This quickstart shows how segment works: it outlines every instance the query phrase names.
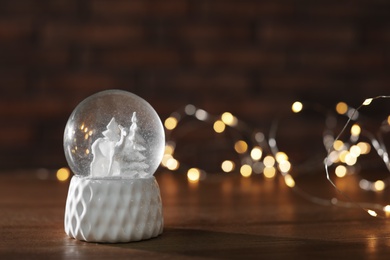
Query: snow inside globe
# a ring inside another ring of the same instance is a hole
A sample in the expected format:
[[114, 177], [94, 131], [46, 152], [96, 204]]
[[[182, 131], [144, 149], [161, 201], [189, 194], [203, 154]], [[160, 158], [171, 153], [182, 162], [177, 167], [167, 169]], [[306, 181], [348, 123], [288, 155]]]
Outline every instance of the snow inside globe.
[[67, 161], [74, 174], [81, 176], [87, 176], [100, 178], [111, 177], [138, 178], [146, 178], [153, 175], [160, 163], [163, 156], [165, 144], [163, 125], [158, 115], [151, 105], [141, 98], [129, 92], [120, 90], [107, 90], [93, 95], [84, 100], [75, 108], [66, 125], [64, 136], [64, 150]]
[[107, 90], [95, 94], [87, 98], [78, 105], [71, 114], [66, 125], [64, 135], [64, 150], [66, 159], [74, 175], [71, 180], [68, 193], [65, 210], [64, 225], [65, 231], [69, 237], [88, 242], [111, 243], [139, 241], [152, 238], [161, 234], [163, 230], [163, 222], [162, 205], [159, 187], [154, 174], [160, 163], [163, 156], [165, 145], [164, 130], [159, 116], [148, 102], [134, 94], [121, 90]]

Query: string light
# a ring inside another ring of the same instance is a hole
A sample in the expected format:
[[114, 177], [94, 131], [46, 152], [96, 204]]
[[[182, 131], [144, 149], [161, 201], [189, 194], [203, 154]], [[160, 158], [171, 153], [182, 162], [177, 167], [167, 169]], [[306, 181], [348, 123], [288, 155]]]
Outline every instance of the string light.
[[240, 171], [240, 172], [243, 177], [247, 177], [251, 176], [252, 172], [252, 169], [250, 165], [245, 164], [241, 166]]
[[[388, 205], [381, 208], [380, 206], [376, 204], [355, 202], [346, 194], [339, 189], [330, 177], [329, 170], [329, 166], [333, 164], [330, 159], [330, 156], [333, 151], [329, 147], [327, 156], [325, 159], [325, 171], [328, 182], [354, 206], [360, 207], [367, 212], [370, 216], [377, 217], [388, 217], [389, 215], [390, 206]], [[342, 146], [340, 154], [344, 154], [340, 158], [341, 161], [351, 166], [357, 162], [357, 159], [360, 155], [369, 153], [371, 146], [365, 142], [360, 142], [355, 145], [351, 145], [349, 152], [345, 149], [349, 146]], [[370, 105], [374, 100], [384, 98], [390, 98], [390, 96], [376, 96], [378, 97], [366, 99], [358, 108], [353, 110], [353, 113], [348, 114], [348, 120], [341, 131], [335, 139], [335, 142], [339, 141], [341, 136], [345, 131], [352, 120], [357, 120], [359, 116], [358, 111], [364, 106]], [[384, 144], [373, 135], [366, 130], [365, 134], [370, 140], [377, 153], [385, 163], [388, 162], [388, 156]], [[361, 179], [359, 183], [359, 187], [364, 190], [370, 190], [378, 192], [382, 191], [386, 188], [386, 184], [384, 180], [369, 181], [365, 179]], [[361, 127], [356, 123], [351, 126], [351, 142], [356, 142], [362, 132]], [[336, 166], [336, 175], [342, 178], [344, 174], [343, 166]], [[333, 149], [337, 150], [338, 146], [333, 145]], [[390, 170], [390, 167], [386, 163], [388, 170]], [[381, 210], [375, 210], [379, 207]], [[377, 214], [382, 211], [381, 215]]]
[[303, 104], [301, 102], [297, 101], [293, 103], [292, 107], [292, 111], [295, 113], [299, 113], [303, 108]]
[[[363, 130], [361, 125], [355, 122], [350, 129], [351, 138], [346, 141], [339, 138], [345, 131], [351, 121], [357, 121], [360, 115], [358, 111], [363, 106], [368, 106], [375, 100], [379, 98], [390, 98], [386, 96], [380, 96], [375, 98], [368, 98], [356, 109], [350, 107], [344, 102], [339, 102], [335, 108], [337, 114], [348, 117], [348, 121], [336, 138], [328, 133], [332, 131], [327, 129], [323, 137], [324, 144], [328, 152], [324, 162], [327, 179], [334, 187], [338, 191], [350, 202], [346, 202], [335, 198], [329, 200], [318, 198], [306, 193], [299, 188], [290, 172], [294, 165], [289, 160], [289, 156], [277, 148], [275, 129], [271, 131], [267, 140], [263, 133], [258, 131], [253, 132], [246, 124], [229, 112], [225, 112], [218, 116], [213, 115], [190, 104], [185, 106], [183, 110], [174, 113], [166, 119], [164, 125], [167, 132], [167, 143], [162, 165], [172, 171], [187, 169], [187, 177], [189, 182], [198, 182], [206, 176], [206, 172], [197, 168], [188, 168], [174, 157], [176, 144], [170, 137], [172, 131], [176, 131], [182, 118], [186, 116], [211, 124], [215, 132], [222, 134], [229, 128], [239, 133], [232, 136], [236, 137], [248, 136], [243, 132], [251, 132], [252, 139], [240, 138], [233, 140], [233, 148], [240, 160], [241, 164], [237, 165], [231, 160], [223, 160], [220, 166], [222, 171], [226, 173], [233, 172], [236, 168], [244, 178], [253, 177], [253, 173], [262, 174], [267, 179], [273, 179], [279, 171], [282, 176], [287, 187], [313, 202], [323, 205], [333, 205], [343, 207], [361, 206], [372, 217], [390, 216], [390, 205], [384, 206], [379, 209], [377, 204], [362, 203], [355, 203], [337, 187], [331, 179], [328, 168], [335, 164], [340, 164], [335, 166], [334, 175], [338, 178], [343, 178], [348, 174], [354, 174], [358, 160], [362, 156], [370, 153], [372, 146], [385, 162], [389, 162], [387, 152], [382, 143], [374, 137], [369, 137], [369, 142], [359, 140], [361, 135], [367, 137], [367, 130]], [[383, 180], [369, 181], [362, 178], [358, 185], [363, 190], [379, 192], [384, 190], [389, 182]], [[291, 106], [292, 112], [297, 113], [301, 112], [304, 106], [302, 102], [298, 101]], [[327, 128], [332, 127], [332, 116], [327, 116]], [[390, 126], [390, 115], [386, 119], [386, 124]], [[86, 127], [82, 124], [81, 129], [85, 131]], [[265, 151], [271, 151], [271, 154], [265, 154]], [[384, 214], [379, 215], [380, 211]], [[388, 166], [390, 171], [390, 162]]]
[[225, 123], [219, 120], [215, 121], [215, 122], [213, 126], [213, 128], [216, 133], [220, 133], [224, 132], [226, 125], [225, 127]]
[[199, 169], [195, 168], [190, 168], [187, 173], [188, 180], [191, 182], [198, 182], [200, 179], [201, 173]]
[[[161, 165], [166, 168], [172, 171], [183, 171], [187, 170], [188, 181], [193, 182], [195, 178], [198, 181], [202, 179], [201, 177], [206, 175], [206, 171], [199, 169], [200, 175], [199, 179], [194, 177], [195, 175], [194, 170], [199, 168], [190, 168], [175, 158], [176, 142], [171, 137], [173, 132], [179, 127], [181, 120], [187, 116], [197, 120], [211, 124], [215, 132], [221, 134], [225, 132], [227, 127], [236, 132], [235, 137], [248, 137], [248, 140], [238, 138], [233, 143], [233, 148], [237, 155], [241, 164], [237, 165], [231, 160], [224, 160], [220, 165], [222, 172], [233, 172], [236, 168], [243, 177], [250, 177], [253, 173], [260, 174], [265, 172], [265, 178], [272, 178], [276, 176], [275, 159], [272, 155], [266, 155], [262, 161], [264, 154], [267, 149], [267, 145], [265, 137], [263, 133], [259, 131], [251, 132], [251, 129], [230, 112], [225, 112], [218, 116], [210, 114], [206, 111], [190, 104], [185, 106], [183, 110], [179, 110], [173, 113], [166, 119], [164, 124], [167, 138], [164, 156]], [[285, 162], [281, 167], [286, 171], [292, 166]], [[272, 163], [266, 168], [263, 162], [264, 160]]]
[[61, 168], [57, 170], [56, 174], [57, 180], [62, 181], [62, 182], [68, 180], [70, 176], [70, 171], [69, 169], [64, 167], [65, 168]]
[[221, 167], [222, 170], [227, 173], [233, 171], [235, 167], [234, 162], [229, 160], [226, 160], [222, 162]]
[[336, 106], [336, 112], [341, 115], [343, 115], [347, 113], [348, 109], [348, 105], [344, 102], [339, 102]]

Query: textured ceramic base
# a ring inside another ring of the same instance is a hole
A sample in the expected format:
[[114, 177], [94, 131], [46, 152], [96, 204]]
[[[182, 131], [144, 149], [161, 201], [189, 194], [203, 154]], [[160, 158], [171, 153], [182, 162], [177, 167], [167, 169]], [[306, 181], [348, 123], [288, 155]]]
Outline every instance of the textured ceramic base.
[[111, 243], [137, 241], [155, 237], [162, 233], [163, 225], [162, 205], [159, 188], [157, 182], [154, 177], [143, 179], [103, 179], [83, 178], [74, 176], [71, 181], [67, 197], [64, 222], [65, 226], [65, 232], [72, 238], [89, 242], [102, 242]]

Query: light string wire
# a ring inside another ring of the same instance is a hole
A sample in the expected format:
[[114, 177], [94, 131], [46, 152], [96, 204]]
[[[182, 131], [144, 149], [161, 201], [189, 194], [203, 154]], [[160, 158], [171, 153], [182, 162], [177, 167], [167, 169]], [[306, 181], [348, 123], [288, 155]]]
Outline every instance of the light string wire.
[[[294, 102], [292, 111], [295, 113], [299, 113], [304, 109], [310, 109], [324, 115], [326, 118], [326, 127], [323, 134], [323, 143], [328, 152], [326, 158], [329, 158], [331, 148], [333, 147], [333, 144], [337, 142], [352, 120], [356, 120], [358, 118], [357, 114], [360, 107], [356, 110], [352, 108], [345, 111], [345, 113], [349, 118], [335, 139], [331, 134], [335, 132], [336, 122], [336, 116], [317, 104], [305, 104], [304, 107], [301, 103], [298, 109], [294, 109]], [[288, 186], [296, 193], [307, 200], [320, 205], [329, 206], [334, 206], [346, 208], [358, 207], [363, 209], [368, 208], [380, 210], [383, 209], [389, 210], [390, 206], [383, 207], [382, 205], [373, 203], [366, 203], [362, 202], [358, 203], [354, 202], [351, 198], [339, 190], [335, 184], [330, 178], [328, 167], [331, 164], [323, 159], [323, 162], [326, 167], [327, 173], [327, 180], [331, 182], [333, 187], [349, 201], [343, 201], [334, 197], [331, 199], [326, 199], [315, 196], [303, 190], [298, 185], [292, 186]], [[274, 154], [280, 151], [277, 144], [277, 132], [280, 119], [276, 119], [272, 124], [269, 135], [269, 146]], [[374, 135], [366, 131], [375, 149], [385, 149], [384, 144], [377, 141], [374, 137]], [[387, 154], [378, 152], [380, 154], [385, 158], [388, 158]], [[375, 215], [372, 210], [367, 212], [372, 216]], [[303, 173], [298, 171], [298, 176]], [[282, 172], [281, 174], [285, 176], [286, 174]], [[350, 139], [357, 139], [357, 137]], [[344, 114], [343, 112], [338, 114]]]
[[[326, 158], [324, 159], [324, 163], [327, 181], [334, 187], [336, 191], [349, 201], [347, 205], [359, 207], [365, 211], [371, 216], [381, 218], [385, 218], [389, 216], [390, 210], [390, 205], [383, 206], [380, 204], [368, 203], [356, 202], [348, 195], [340, 189], [338, 187], [330, 177], [329, 171], [329, 167], [332, 163], [329, 158], [331, 153], [332, 147], [329, 147], [328, 149]], [[347, 121], [340, 132], [336, 137], [333, 143], [340, 139], [342, 135], [355, 117], [363, 106], [369, 106], [374, 100], [381, 99], [385, 99], [390, 98], [390, 96], [378, 96], [371, 98], [367, 98], [358, 108], [354, 109], [352, 113], [349, 117]], [[386, 150], [382, 150], [382, 152], [378, 149], [387, 149], [381, 140], [381, 144], [376, 140], [372, 134], [369, 134], [369, 138], [379, 155], [385, 163], [389, 170], [388, 160], [388, 156]]]
[[[334, 162], [330, 158], [332, 154], [332, 148], [337, 143], [352, 121], [356, 121], [359, 116], [359, 110], [364, 106], [370, 105], [373, 100], [384, 98], [390, 98], [390, 96], [376, 96], [378, 97], [366, 99], [357, 109], [349, 108], [342, 112], [336, 110], [338, 114], [348, 116], [348, 120], [338, 135], [334, 138], [331, 133], [333, 133], [336, 126], [330, 127], [329, 121], [336, 120], [335, 116], [331, 114], [323, 108], [317, 105], [312, 106], [318, 111], [326, 115], [327, 128], [325, 128], [323, 135], [323, 142], [327, 153], [326, 157], [321, 161], [325, 164], [326, 177], [334, 189], [344, 197], [347, 201], [343, 201], [336, 198], [326, 199], [314, 196], [297, 186], [294, 179], [289, 173], [293, 165], [289, 161], [288, 155], [286, 153], [279, 151], [276, 140], [276, 134], [278, 127], [277, 119], [271, 126], [268, 141], [262, 131], [255, 131], [245, 123], [227, 111], [220, 116], [212, 115], [202, 109], [197, 108], [190, 104], [179, 110], [173, 113], [165, 120], [164, 125], [166, 129], [167, 144], [164, 157], [162, 161], [162, 166], [173, 171], [181, 170], [186, 170], [189, 182], [196, 182], [205, 178], [207, 174], [205, 170], [194, 167], [189, 167], [178, 161], [174, 155], [175, 153], [176, 143], [172, 137], [172, 133], [178, 126], [185, 117], [191, 117], [208, 124], [212, 124], [213, 128], [216, 133], [223, 133], [226, 129], [235, 130], [231, 134], [235, 144], [235, 149], [238, 155], [240, 161], [239, 165], [241, 176], [246, 177], [251, 176], [253, 172], [259, 174], [263, 174], [265, 178], [275, 178], [276, 172], [280, 172], [287, 186], [302, 197], [316, 204], [329, 206], [332, 205], [347, 208], [357, 207], [361, 208], [373, 217], [381, 217], [390, 215], [390, 205], [384, 206], [375, 203], [355, 202], [346, 194], [340, 190], [330, 177], [329, 168]], [[356, 125], [361, 133], [367, 137], [390, 171], [389, 159], [386, 148], [384, 144], [382, 132], [379, 132], [378, 139], [371, 133], [363, 129]], [[233, 161], [229, 160], [222, 161], [221, 167], [224, 172], [233, 172], [236, 167]], [[370, 189], [376, 191], [383, 190], [388, 182], [379, 181], [372, 182], [362, 179], [370, 187], [376, 187], [379, 182], [381, 189]], [[293, 112], [298, 113], [302, 110], [303, 106], [302, 102], [295, 102], [292, 106]], [[357, 142], [358, 136], [352, 134], [350, 140], [351, 144]], [[343, 147], [347, 147], [347, 143], [343, 143]], [[342, 101], [339, 104], [347, 105]], [[378, 216], [378, 212], [384, 213]], [[390, 126], [390, 115], [388, 121]], [[359, 186], [363, 189], [362, 185]]]
[[[174, 112], [163, 122], [166, 130], [166, 145], [165, 154], [162, 161], [162, 166], [173, 171], [187, 171], [187, 176], [189, 181], [195, 182], [204, 178], [207, 174], [205, 170], [195, 167], [190, 167], [181, 162], [179, 162], [175, 156], [176, 143], [172, 134], [180, 124], [182, 130], [187, 128], [183, 127], [185, 123], [190, 124], [190, 122], [182, 122], [187, 117], [212, 125], [215, 132], [219, 134], [228, 132], [229, 136], [234, 144], [233, 146], [239, 161], [237, 165], [234, 161], [228, 159], [221, 162], [221, 168], [226, 173], [235, 171], [238, 166], [242, 177], [249, 177], [254, 173], [256, 174], [265, 173], [266, 178], [273, 178], [276, 174], [275, 159], [271, 154], [266, 141], [265, 136], [262, 131], [255, 130], [247, 124], [227, 111], [219, 116], [212, 115], [204, 110], [196, 107], [188, 103], [185, 107]], [[263, 162], [265, 159], [265, 166]], [[176, 132], [174, 135], [178, 135]]]

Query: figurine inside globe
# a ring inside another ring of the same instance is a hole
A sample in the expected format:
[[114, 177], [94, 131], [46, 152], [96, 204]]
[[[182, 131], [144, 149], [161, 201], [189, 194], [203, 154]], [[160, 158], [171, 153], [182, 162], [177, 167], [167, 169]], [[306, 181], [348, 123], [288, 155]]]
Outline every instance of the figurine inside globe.
[[153, 175], [162, 159], [165, 143], [164, 130], [160, 118], [151, 105], [137, 95], [121, 90], [107, 90], [93, 95], [84, 100], [74, 109], [67, 123], [64, 134], [64, 151], [69, 166], [75, 175], [84, 177], [101, 178], [147, 178]]

